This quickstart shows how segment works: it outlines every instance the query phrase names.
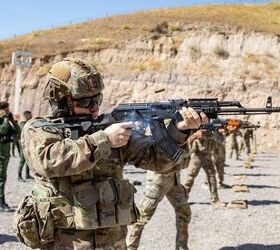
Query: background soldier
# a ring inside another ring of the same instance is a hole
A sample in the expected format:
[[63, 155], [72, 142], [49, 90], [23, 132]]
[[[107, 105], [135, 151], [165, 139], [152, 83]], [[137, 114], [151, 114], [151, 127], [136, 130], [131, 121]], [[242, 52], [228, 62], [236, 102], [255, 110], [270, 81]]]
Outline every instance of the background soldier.
[[188, 196], [184, 186], [180, 184], [180, 169], [186, 165], [184, 160], [180, 165], [169, 173], [163, 174], [150, 171], [147, 171], [146, 178], [146, 185], [145, 189], [144, 198], [141, 202], [139, 206], [140, 218], [131, 227], [130, 233], [128, 237], [128, 250], [134, 250], [138, 249], [142, 233], [146, 224], [150, 221], [160, 201], [166, 196], [169, 201], [173, 207], [175, 211], [176, 219], [176, 228], [177, 232], [176, 239], [176, 249], [188, 249], [188, 226], [190, 222], [191, 218], [191, 211], [188, 202]]
[[[21, 149], [20, 146], [20, 134], [16, 134], [12, 136], [11, 149], [11, 153], [14, 158], [15, 156], [15, 150], [16, 148], [19, 156], [20, 156]], [[15, 122], [18, 126], [18, 121], [16, 120], [15, 121]]]
[[187, 166], [188, 173], [186, 181], [184, 185], [188, 193], [190, 193], [192, 187], [195, 179], [198, 174], [202, 166], [206, 174], [210, 192], [211, 196], [211, 203], [216, 206], [225, 206], [219, 199], [217, 188], [217, 184], [215, 175], [215, 171], [213, 162], [211, 158], [214, 145], [214, 140], [213, 135], [211, 131], [199, 130], [192, 135], [197, 138], [191, 144], [191, 152], [190, 161], [188, 167]]
[[[30, 177], [30, 172], [29, 168], [27, 164], [25, 164], [25, 159], [22, 150], [20, 150], [20, 160], [18, 168], [18, 181], [24, 181], [24, 179], [22, 177], [22, 172], [24, 165], [26, 165], [26, 169], [25, 167], [26, 173], [26, 180], [34, 179], [31, 175]], [[23, 115], [25, 119], [25, 120], [20, 123], [20, 128], [22, 132], [23, 127], [27, 121], [31, 119], [32, 118], [32, 114], [31, 111], [25, 111], [24, 110]]]
[[217, 134], [218, 140], [214, 140], [213, 157], [213, 161], [217, 175], [218, 187], [221, 188], [228, 188], [229, 186], [225, 184], [224, 183], [224, 169], [226, 157], [225, 137], [223, 133], [224, 131], [223, 129], [219, 129], [219, 130], [215, 132]]
[[[99, 107], [102, 101], [103, 82], [100, 74], [94, 66], [86, 64], [79, 60], [65, 59], [55, 64], [50, 68], [44, 92], [45, 99], [49, 100], [53, 113], [53, 118], [35, 118], [27, 122], [22, 131], [22, 146], [27, 164], [33, 169], [36, 182], [32, 192], [32, 197], [26, 197], [19, 207], [15, 216], [15, 228], [20, 240], [26, 244], [35, 248], [76, 249], [126, 249], [125, 241], [127, 230], [127, 226], [136, 220], [137, 212], [134, 202], [134, 196], [135, 188], [126, 180], [122, 179], [122, 169], [127, 162], [150, 170], [167, 171], [175, 167], [176, 163], [163, 155], [155, 142], [153, 137], [144, 135], [132, 129], [134, 122], [115, 123], [104, 130], [94, 131], [72, 133], [70, 139], [68, 131], [55, 127], [53, 122], [76, 115], [79, 117], [87, 115], [96, 118], [99, 112]], [[183, 120], [175, 125], [171, 124], [167, 129], [178, 144], [183, 146], [188, 136], [186, 129], [199, 127], [202, 121], [207, 121], [205, 114], [198, 115], [193, 109], [184, 109], [180, 110]], [[34, 226], [25, 227], [23, 223]], [[36, 210], [32, 214], [32, 209]]]
[[12, 114], [9, 110], [9, 104], [6, 102], [0, 102], [0, 211], [11, 211], [10, 207], [7, 204], [5, 198], [5, 188], [7, 168], [10, 156], [10, 146], [12, 139], [12, 137], [17, 135], [19, 132], [19, 128], [14, 119]]
[[231, 126], [227, 126], [227, 131], [226, 135], [227, 137], [227, 141], [229, 145], [229, 158], [232, 158], [233, 154], [233, 151], [235, 151], [236, 156], [236, 160], [239, 160], [239, 149], [238, 144], [237, 137], [239, 134], [237, 130], [237, 127], [233, 126], [229, 125]]
[[249, 140], [253, 140], [253, 129], [241, 129], [241, 135], [242, 139], [241, 142], [240, 151], [242, 151], [244, 147], [246, 155], [247, 155], [248, 157], [251, 152], [251, 147], [250, 143], [251, 141]]

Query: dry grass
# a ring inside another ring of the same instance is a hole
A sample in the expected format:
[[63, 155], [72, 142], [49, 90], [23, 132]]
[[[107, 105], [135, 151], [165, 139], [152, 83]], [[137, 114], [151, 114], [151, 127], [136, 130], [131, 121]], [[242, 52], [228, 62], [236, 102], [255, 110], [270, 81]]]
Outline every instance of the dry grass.
[[271, 78], [272, 79], [278, 78], [279, 74], [280, 74], [278, 66], [279, 62], [277, 60], [273, 55], [267, 54], [246, 54], [242, 59], [247, 68], [242, 74], [242, 77], [259, 81], [264, 78], [267, 79]]
[[243, 56], [242, 60], [247, 64], [259, 64], [261, 61], [262, 55], [256, 54], [255, 54], [249, 53], [251, 54], [247, 54]]
[[184, 74], [188, 76], [197, 76], [197, 72], [199, 72], [200, 76], [206, 77], [210, 77], [221, 76], [223, 73], [221, 68], [217, 65], [208, 60], [203, 60], [201, 61], [192, 63], [187, 65], [185, 69]]
[[172, 24], [171, 23], [168, 27], [169, 31], [173, 32], [178, 31], [183, 31], [183, 29], [180, 24], [176, 23]]
[[145, 63], [141, 62], [131, 62], [133, 63], [129, 63], [128, 66], [128, 70], [136, 72], [141, 72], [146, 70], [146, 66]]
[[[168, 32], [176, 32], [183, 30], [184, 24], [199, 23], [208, 23], [222, 25], [227, 25], [239, 28], [243, 28], [251, 30], [280, 34], [280, 3], [270, 3], [272, 4], [260, 5], [213, 5], [190, 7], [186, 7], [167, 9], [159, 9], [139, 12], [132, 14], [103, 18], [90, 21], [43, 31], [34, 32], [27, 35], [14, 37], [0, 43], [1, 57], [0, 62], [9, 62], [11, 54], [16, 48], [22, 48], [32, 50], [34, 57], [42, 57], [49, 55], [78, 50], [85, 49], [85, 44], [80, 43], [81, 39], [95, 39], [99, 38], [106, 39], [113, 41], [121, 48], [127, 40], [143, 35], [150, 34], [151, 30], [155, 29], [158, 24], [168, 23], [169, 27]], [[90, 43], [86, 45], [86, 49], [91, 50], [96, 48], [96, 43]], [[102, 48], [110, 47], [113, 44], [109, 43], [102, 44]]]
[[132, 62], [128, 64], [128, 68], [130, 71], [141, 72], [146, 70], [159, 71], [162, 67], [163, 66], [161, 62], [161, 61], [151, 57], [152, 58], [147, 59], [147, 61], [143, 62]]
[[184, 41], [186, 37], [186, 34], [179, 34], [177, 35], [176, 35], [173, 37], [174, 41], [174, 48], [178, 50], [180, 46], [181, 46]]

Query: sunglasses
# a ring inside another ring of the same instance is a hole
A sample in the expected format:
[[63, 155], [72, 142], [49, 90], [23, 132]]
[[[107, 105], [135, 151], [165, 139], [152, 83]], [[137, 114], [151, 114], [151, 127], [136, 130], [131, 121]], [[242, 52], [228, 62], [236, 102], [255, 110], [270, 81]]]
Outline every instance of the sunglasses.
[[79, 99], [74, 99], [75, 102], [77, 102], [76, 106], [82, 108], [87, 108], [85, 109], [92, 108], [96, 103], [99, 107], [101, 105], [103, 98], [103, 94], [101, 93], [98, 94], [92, 97], [88, 97]]

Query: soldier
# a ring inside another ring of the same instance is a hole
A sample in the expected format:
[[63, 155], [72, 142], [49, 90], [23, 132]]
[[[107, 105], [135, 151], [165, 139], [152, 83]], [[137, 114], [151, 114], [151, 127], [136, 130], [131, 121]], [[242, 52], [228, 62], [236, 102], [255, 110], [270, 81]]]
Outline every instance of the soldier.
[[213, 161], [217, 175], [218, 184], [218, 188], [226, 188], [230, 187], [228, 185], [224, 183], [224, 169], [226, 156], [225, 139], [224, 133], [224, 129], [219, 129], [219, 130], [215, 132], [217, 137], [218, 137], [218, 140], [214, 140], [213, 157]]
[[238, 127], [232, 126], [231, 125], [227, 127], [227, 131], [226, 135], [227, 137], [227, 141], [229, 145], [229, 151], [230, 149], [229, 158], [232, 158], [233, 154], [233, 150], [234, 152], [235, 150], [236, 158], [234, 159], [239, 160], [239, 149], [238, 144], [237, 137], [239, 134], [237, 128]]
[[[104, 130], [83, 134], [82, 130], [79, 135], [73, 133], [71, 138], [66, 137], [70, 133], [65, 133], [54, 126], [54, 122], [75, 115], [85, 115], [97, 118], [102, 100], [103, 81], [100, 74], [94, 66], [75, 59], [65, 59], [55, 64], [50, 68], [43, 96], [50, 102], [53, 113], [53, 118], [46, 118], [38, 117], [27, 122], [22, 131], [22, 146], [27, 164], [33, 170], [36, 182], [32, 192], [32, 197], [27, 197], [19, 206], [15, 217], [15, 228], [19, 239], [26, 244], [34, 248], [63, 249], [126, 249], [125, 239], [127, 231], [127, 225], [136, 220], [137, 212], [134, 202], [135, 188], [126, 180], [122, 179], [122, 169], [127, 162], [146, 169], [162, 171], [167, 171], [174, 168], [176, 164], [162, 154], [152, 136], [146, 136], [131, 129], [135, 125], [134, 122], [125, 122], [113, 124]], [[167, 129], [177, 143], [183, 148], [189, 134], [188, 129], [200, 126], [201, 122], [207, 120], [205, 114], [198, 115], [193, 109], [182, 108], [181, 113], [183, 120], [175, 124], [170, 124]]]
[[[11, 149], [12, 156], [15, 157], [15, 150], [16, 148], [19, 156], [20, 154], [20, 134], [17, 134], [12, 136]], [[15, 121], [15, 122], [18, 126], [18, 121], [16, 120]]]
[[[18, 181], [24, 181], [24, 179], [22, 177], [22, 170], [24, 166], [25, 165], [26, 165], [25, 171], [26, 175], [26, 180], [30, 180], [34, 179], [31, 175], [30, 177], [30, 172], [29, 168], [27, 164], [25, 164], [25, 160], [22, 150], [20, 150], [20, 160], [18, 168]], [[25, 120], [20, 123], [20, 128], [22, 132], [23, 127], [27, 121], [31, 119], [32, 118], [32, 114], [31, 111], [25, 111], [24, 110], [23, 115], [25, 119]]]
[[[188, 226], [190, 222], [191, 218], [191, 211], [188, 202], [188, 196], [184, 186], [180, 184], [180, 169], [186, 165], [187, 157], [181, 164], [168, 173], [160, 173], [149, 171], [147, 171], [146, 180], [146, 185], [145, 189], [144, 198], [141, 202], [139, 208], [140, 216], [136, 223], [134, 223], [131, 227], [130, 233], [128, 237], [128, 250], [134, 250], [138, 249], [140, 242], [141, 236], [145, 226], [151, 219], [160, 201], [166, 196], [169, 201], [173, 207], [175, 211], [176, 217], [176, 227], [177, 231], [176, 240], [176, 249], [188, 249]], [[189, 151], [188, 149], [185, 150]]]
[[14, 119], [12, 114], [9, 110], [9, 104], [6, 102], [0, 102], [0, 209], [1, 213], [3, 211], [7, 212], [8, 211], [12, 211], [6, 202], [5, 197], [5, 188], [7, 168], [10, 156], [10, 146], [12, 139], [12, 137], [17, 135], [19, 132], [19, 128]]
[[250, 140], [253, 140], [253, 129], [242, 129], [241, 131], [241, 135], [242, 139], [241, 142], [240, 151], [242, 151], [245, 146], [245, 151], [247, 155], [247, 156], [251, 153], [251, 149]]
[[188, 172], [187, 179], [184, 185], [188, 193], [190, 193], [192, 187], [194, 182], [195, 177], [197, 176], [202, 166], [206, 174], [210, 192], [211, 198], [211, 202], [215, 207], [224, 206], [224, 204], [219, 199], [217, 188], [217, 184], [215, 175], [215, 171], [213, 162], [211, 158], [211, 154], [213, 150], [214, 139], [211, 131], [203, 130], [199, 130], [192, 135], [195, 139], [191, 144], [191, 154], [189, 164], [187, 168]]

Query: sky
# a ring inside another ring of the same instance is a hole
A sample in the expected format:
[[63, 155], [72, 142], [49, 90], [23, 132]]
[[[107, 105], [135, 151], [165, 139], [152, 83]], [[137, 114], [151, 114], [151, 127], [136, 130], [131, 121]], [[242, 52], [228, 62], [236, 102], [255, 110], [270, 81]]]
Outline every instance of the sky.
[[55, 0], [6, 0], [1, 2], [0, 21], [0, 40], [19, 35], [40, 30], [49, 29], [54, 27], [61, 26], [97, 18], [114, 15], [128, 13], [155, 8], [161, 8], [193, 5], [227, 3], [261, 3], [268, 2], [264, 0], [203, 0], [133, 0]]

